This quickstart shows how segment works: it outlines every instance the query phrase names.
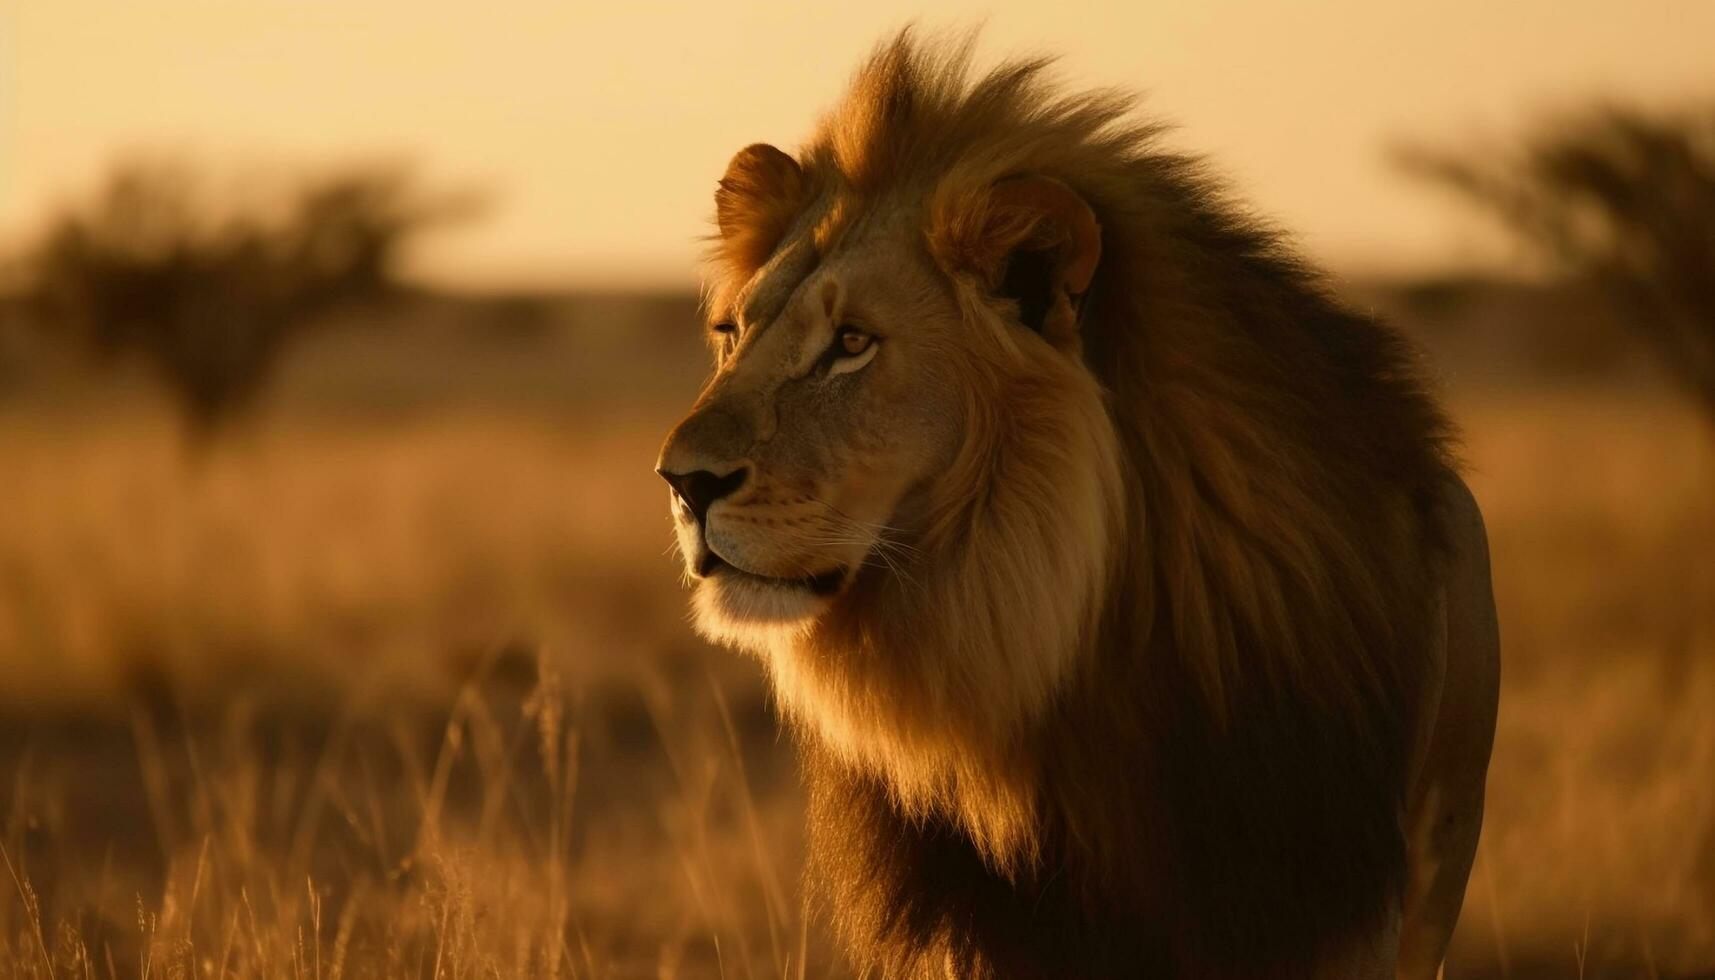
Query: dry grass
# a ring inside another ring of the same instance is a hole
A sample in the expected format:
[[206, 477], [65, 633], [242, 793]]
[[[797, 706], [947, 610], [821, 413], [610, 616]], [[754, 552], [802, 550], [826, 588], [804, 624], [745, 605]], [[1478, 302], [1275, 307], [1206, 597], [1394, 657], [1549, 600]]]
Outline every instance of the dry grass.
[[[0, 719], [0, 810], [7, 875], [0, 878], [0, 975], [30, 977], [824, 976], [838, 967], [799, 906], [797, 783], [751, 667], [689, 637], [666, 548], [660, 493], [647, 469], [662, 417], [570, 429], [516, 414], [372, 425], [282, 420], [238, 448], [189, 466], [154, 412], [0, 417], [0, 647], [6, 670]], [[1666, 976], [1715, 966], [1715, 455], [1715, 437], [1678, 404], [1657, 396], [1566, 390], [1471, 399], [1460, 405], [1477, 494], [1489, 515], [1507, 664], [1488, 825], [1449, 976]]]
[[[646, 699], [663, 723], [658, 751], [607, 747], [602, 772], [585, 771], [585, 722], [550, 667], [522, 700], [473, 682], [460, 693], [438, 738], [419, 719], [380, 705], [344, 709], [324, 725], [267, 717], [251, 701], [225, 711], [215, 731], [137, 713], [129, 726], [105, 734], [136, 755], [55, 760], [71, 771], [42, 773], [31, 759], [19, 763], [4, 847], [10, 894], [0, 905], [0, 975], [24, 977], [548, 977], [669, 975], [791, 975], [807, 954], [800, 922], [776, 842], [793, 840], [790, 806], [758, 810], [746, 773], [747, 748], [717, 695], [715, 719], [681, 711], [659, 690]], [[114, 797], [114, 790], [143, 798], [144, 812]], [[93, 788], [80, 783], [91, 774], [111, 783]]]

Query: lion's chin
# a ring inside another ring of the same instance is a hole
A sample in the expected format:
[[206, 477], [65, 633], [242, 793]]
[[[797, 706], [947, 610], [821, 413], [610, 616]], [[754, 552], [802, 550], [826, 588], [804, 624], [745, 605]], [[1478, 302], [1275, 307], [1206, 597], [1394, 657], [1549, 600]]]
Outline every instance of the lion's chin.
[[729, 572], [702, 579], [696, 588], [694, 602], [697, 629], [710, 639], [729, 645], [747, 648], [765, 647], [785, 636], [800, 633], [809, 628], [831, 603], [832, 596], [820, 594], [811, 588], [736, 572]]

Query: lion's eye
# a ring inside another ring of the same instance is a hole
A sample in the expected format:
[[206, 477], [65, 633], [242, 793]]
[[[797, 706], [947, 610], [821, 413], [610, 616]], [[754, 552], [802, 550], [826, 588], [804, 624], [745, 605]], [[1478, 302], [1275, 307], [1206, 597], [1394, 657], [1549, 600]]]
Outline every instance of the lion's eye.
[[852, 327], [845, 327], [840, 330], [837, 339], [837, 343], [840, 353], [848, 357], [853, 357], [863, 354], [874, 342], [873, 335]]
[[874, 335], [852, 326], [842, 326], [837, 332], [832, 346], [828, 353], [827, 370], [831, 376], [857, 371], [867, 365], [873, 358], [877, 349], [877, 340]]

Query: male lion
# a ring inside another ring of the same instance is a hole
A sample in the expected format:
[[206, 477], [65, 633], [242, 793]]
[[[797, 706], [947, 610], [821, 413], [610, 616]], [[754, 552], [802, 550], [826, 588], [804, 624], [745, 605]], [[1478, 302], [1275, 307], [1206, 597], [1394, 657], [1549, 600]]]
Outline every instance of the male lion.
[[858, 966], [884, 976], [1433, 977], [1442, 961], [1477, 843], [1496, 705], [1497, 641], [1481, 516], [1449, 460], [1449, 426], [1419, 381], [1413, 353], [1391, 330], [1338, 304], [1274, 236], [1235, 213], [1189, 159], [1152, 148], [1156, 127], [1127, 122], [1131, 101], [1116, 94], [1055, 95], [1039, 59], [972, 76], [969, 44], [925, 48], [907, 32], [881, 46], [797, 158], [762, 144], [739, 151], [719, 186], [710, 306], [716, 373], [660, 454], [702, 631], [759, 655], [803, 748], [810, 799], [811, 882], [831, 899], [836, 929]]

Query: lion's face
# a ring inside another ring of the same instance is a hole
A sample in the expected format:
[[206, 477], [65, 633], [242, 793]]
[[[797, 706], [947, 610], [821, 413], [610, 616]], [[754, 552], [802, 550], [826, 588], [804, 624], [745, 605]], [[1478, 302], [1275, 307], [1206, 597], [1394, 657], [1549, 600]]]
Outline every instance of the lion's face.
[[967, 397], [960, 360], [962, 322], [950, 287], [905, 227], [881, 227], [846, 239], [837, 255], [812, 260], [809, 242], [785, 246], [714, 315], [715, 372], [691, 412], [668, 436], [658, 467], [672, 485], [671, 509], [680, 552], [695, 586], [700, 625], [712, 634], [733, 639], [757, 630], [809, 624], [866, 570], [885, 575], [909, 553], [925, 496], [937, 473], [946, 471], [958, 447]]

